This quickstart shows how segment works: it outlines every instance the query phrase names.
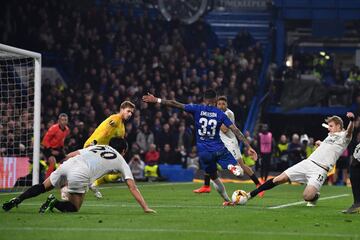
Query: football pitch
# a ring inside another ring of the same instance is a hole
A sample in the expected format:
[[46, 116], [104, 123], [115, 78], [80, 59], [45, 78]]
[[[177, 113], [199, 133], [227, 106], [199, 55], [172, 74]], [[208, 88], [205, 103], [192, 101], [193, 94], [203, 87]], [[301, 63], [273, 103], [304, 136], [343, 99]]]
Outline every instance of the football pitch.
[[[44, 194], [36, 198], [30, 199], [8, 212], [0, 211], [0, 239], [8, 240], [23, 239], [97, 239], [138, 239], [155, 240], [170, 239], [267, 239], [360, 239], [360, 214], [346, 215], [340, 212], [352, 203], [351, 189], [346, 187], [324, 186], [321, 192], [321, 197], [316, 207], [306, 207], [301, 198], [303, 186], [283, 185], [266, 192], [264, 198], [257, 198], [249, 201], [246, 206], [222, 207], [222, 202], [220, 197], [214, 189], [208, 194], [197, 195], [191, 192], [202, 184], [196, 183], [139, 183], [139, 188], [151, 208], [156, 210], [158, 214], [146, 215], [132, 197], [124, 184], [107, 185], [101, 190], [105, 198], [98, 200], [89, 192], [79, 213], [66, 214], [58, 212], [43, 214], [38, 214], [39, 207], [49, 194]], [[252, 190], [254, 184], [245, 184], [225, 183], [229, 194], [237, 189]], [[16, 195], [12, 193], [0, 193], [0, 204]], [[58, 191], [54, 191], [58, 198]]]

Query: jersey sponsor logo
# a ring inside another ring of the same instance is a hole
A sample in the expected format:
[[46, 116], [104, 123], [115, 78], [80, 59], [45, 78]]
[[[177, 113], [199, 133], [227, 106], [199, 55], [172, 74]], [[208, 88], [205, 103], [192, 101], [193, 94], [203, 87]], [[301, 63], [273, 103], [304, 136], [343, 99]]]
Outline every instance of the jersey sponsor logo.
[[110, 126], [115, 126], [115, 121], [114, 120], [110, 120], [109, 123]]
[[211, 112], [201, 111], [200, 114], [200, 116], [211, 117], [217, 117], [217, 113], [215, 112]]

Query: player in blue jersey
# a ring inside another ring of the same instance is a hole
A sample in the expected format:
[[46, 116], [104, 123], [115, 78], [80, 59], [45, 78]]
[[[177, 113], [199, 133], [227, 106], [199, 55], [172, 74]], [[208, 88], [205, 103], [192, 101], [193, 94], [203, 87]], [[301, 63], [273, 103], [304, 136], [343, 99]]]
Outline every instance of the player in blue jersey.
[[231, 121], [225, 114], [225, 113], [216, 107], [216, 100], [217, 98], [215, 90], [207, 90], [204, 95], [204, 99], [203, 104], [186, 104], [180, 103], [174, 100], [169, 100], [158, 98], [150, 94], [143, 96], [143, 101], [150, 103], [159, 103], [163, 105], [180, 109], [193, 114], [195, 122], [195, 127], [197, 143], [197, 148], [200, 161], [206, 174], [209, 175], [213, 182], [216, 189], [223, 198], [225, 200], [224, 205], [231, 205], [232, 203], [227, 194], [224, 186], [217, 175], [217, 163], [226, 169], [229, 164], [237, 165], [237, 161], [227, 149], [220, 138], [219, 132], [222, 124], [231, 129], [238, 139], [243, 142], [249, 148], [249, 152], [255, 160], [257, 155], [254, 149], [252, 149], [248, 141], [241, 132]]

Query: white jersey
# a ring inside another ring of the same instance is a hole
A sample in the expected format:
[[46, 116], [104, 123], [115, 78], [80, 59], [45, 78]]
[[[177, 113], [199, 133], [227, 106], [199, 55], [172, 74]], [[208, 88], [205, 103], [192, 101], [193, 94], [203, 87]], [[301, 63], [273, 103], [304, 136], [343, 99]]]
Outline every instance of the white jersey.
[[107, 145], [97, 145], [93, 146], [90, 146], [84, 149], [79, 150], [80, 154], [78, 159], [88, 166], [90, 182], [92, 182], [106, 174], [113, 173], [121, 173], [124, 179], [133, 179], [133, 176], [131, 172], [130, 168], [120, 153], [113, 148]]
[[349, 144], [351, 140], [351, 137], [347, 138], [347, 132], [345, 131], [340, 131], [342, 132], [333, 133], [329, 133], [328, 135], [320, 145], [308, 158], [308, 159], [320, 164], [320, 165], [325, 166], [329, 169], [332, 169], [338, 159], [343, 153]]
[[[225, 146], [232, 145], [238, 145], [238, 142], [236, 137], [234, 133], [229, 129], [226, 133], [222, 133], [224, 132], [220, 131], [220, 137], [222, 141], [225, 145]], [[225, 112], [225, 113], [231, 121], [233, 123], [235, 123], [235, 119], [234, 114], [230, 109], [227, 109]]]

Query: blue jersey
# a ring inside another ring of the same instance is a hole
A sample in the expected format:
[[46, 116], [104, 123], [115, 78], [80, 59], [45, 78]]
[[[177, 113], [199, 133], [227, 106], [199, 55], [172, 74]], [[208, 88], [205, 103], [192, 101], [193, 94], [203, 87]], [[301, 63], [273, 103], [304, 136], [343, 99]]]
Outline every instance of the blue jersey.
[[221, 150], [225, 147], [222, 141], [221, 141], [219, 133], [221, 125], [223, 124], [228, 127], [233, 124], [227, 116], [219, 109], [214, 106], [208, 106], [196, 104], [185, 104], [185, 111], [193, 114], [195, 121], [195, 127], [197, 143], [197, 148], [198, 152], [208, 151], [212, 152]]

